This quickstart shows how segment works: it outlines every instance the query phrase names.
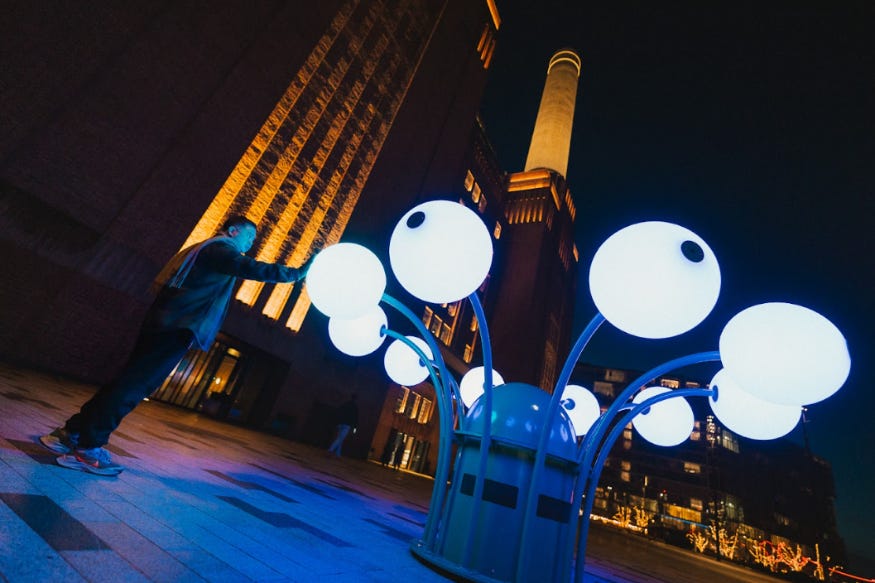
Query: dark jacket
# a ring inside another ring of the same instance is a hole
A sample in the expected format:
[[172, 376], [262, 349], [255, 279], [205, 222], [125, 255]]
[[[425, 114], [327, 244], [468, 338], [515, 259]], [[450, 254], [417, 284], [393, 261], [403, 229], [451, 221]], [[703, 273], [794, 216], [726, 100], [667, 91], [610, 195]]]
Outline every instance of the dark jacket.
[[144, 329], [159, 331], [188, 328], [192, 331], [200, 348], [206, 350], [211, 346], [226, 315], [237, 278], [269, 282], [294, 282], [300, 280], [301, 272], [295, 268], [257, 261], [241, 253], [231, 244], [221, 241], [205, 246], [200, 250], [192, 267], [179, 287], [162, 287], [144, 322]]

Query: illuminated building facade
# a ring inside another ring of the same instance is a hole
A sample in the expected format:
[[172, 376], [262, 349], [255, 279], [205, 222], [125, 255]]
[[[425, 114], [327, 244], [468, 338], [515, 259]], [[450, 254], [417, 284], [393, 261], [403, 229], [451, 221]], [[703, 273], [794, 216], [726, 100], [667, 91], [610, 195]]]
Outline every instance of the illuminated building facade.
[[[453, 191], [495, 46], [500, 19], [494, 0], [327, 0], [323, 2], [226, 2], [208, 11], [196, 3], [75, 5], [45, 10], [38, 5], [17, 7], [11, 16], [2, 63], [6, 75], [21, 82], [3, 97], [4, 134], [0, 138], [0, 160], [2, 273], [0, 351], [6, 358], [96, 382], [109, 379], [125, 358], [150, 299], [148, 287], [165, 261], [186, 244], [213, 235], [227, 216], [243, 213], [259, 225], [259, 236], [251, 253], [260, 260], [298, 265], [317, 250], [342, 238], [381, 246], [397, 216], [415, 202]], [[364, 456], [384, 395], [372, 393], [381, 383], [337, 359], [325, 336], [323, 317], [308, 317], [310, 302], [302, 286], [245, 283], [238, 289], [221, 336], [208, 353], [191, 353], [155, 396], [162, 400], [317, 442], [332, 406], [358, 390], [363, 426], [346, 451]]]
[[[835, 493], [831, 468], [827, 462], [812, 455], [803, 447], [787, 439], [760, 441], [740, 437], [721, 425], [703, 399], [688, 399], [696, 419], [690, 439], [675, 447], [658, 447], [644, 440], [630, 425], [615, 445], [605, 466], [596, 495], [594, 512], [602, 520], [630, 528], [687, 548], [699, 546], [701, 551], [768, 569], [768, 560], [783, 553], [810, 559], [830, 560], [831, 565], [844, 560], [844, 545], [838, 533], [834, 507]], [[639, 372], [579, 364], [572, 377], [572, 382], [591, 388], [605, 409]], [[659, 378], [654, 384], [674, 389], [707, 386], [699, 381], [673, 376]]]

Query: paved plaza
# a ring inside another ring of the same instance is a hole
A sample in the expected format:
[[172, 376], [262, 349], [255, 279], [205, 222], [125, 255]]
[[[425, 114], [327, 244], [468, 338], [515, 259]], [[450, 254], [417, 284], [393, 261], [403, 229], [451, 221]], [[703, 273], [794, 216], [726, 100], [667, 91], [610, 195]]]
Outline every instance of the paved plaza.
[[[434, 582], [450, 580], [418, 562], [407, 548], [423, 531], [433, 482], [430, 478], [364, 461], [328, 457], [322, 450], [223, 422], [187, 410], [155, 402], [145, 402], [126, 418], [107, 447], [126, 470], [117, 478], [106, 478], [57, 467], [54, 455], [35, 443], [38, 436], [56, 427], [92, 393], [95, 387], [0, 363], [0, 582], [140, 581], [313, 581]], [[587, 583], [669, 582], [718, 581], [774, 581], [737, 567], [717, 563], [681, 550], [594, 529], [586, 576]]]

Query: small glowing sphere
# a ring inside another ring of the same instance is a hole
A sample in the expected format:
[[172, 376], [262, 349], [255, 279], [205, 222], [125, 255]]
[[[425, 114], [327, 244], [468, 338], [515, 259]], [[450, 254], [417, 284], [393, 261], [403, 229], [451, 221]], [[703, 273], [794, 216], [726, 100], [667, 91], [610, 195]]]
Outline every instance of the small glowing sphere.
[[[690, 435], [694, 427], [694, 415], [688, 402], [682, 397], [668, 399], [652, 405], [647, 412], [643, 412], [635, 417], [632, 422], [636, 430], [648, 441], [656, 445], [669, 447], [677, 445], [685, 441]], [[664, 387], [650, 387], [642, 390], [633, 398], [633, 403], [641, 403], [649, 398], [671, 391]]]
[[307, 290], [314, 306], [325, 315], [344, 319], [357, 318], [379, 304], [386, 287], [386, 277], [384, 268], [375, 254], [361, 245], [349, 243], [339, 243], [325, 248], [318, 253], [308, 271], [306, 279]]
[[[400, 339], [396, 339], [387, 348], [384, 358], [384, 367], [389, 377], [396, 383], [402, 385], [414, 385], [423, 381], [430, 374], [427, 366], [411, 348]], [[431, 361], [433, 354], [427, 343], [420, 338], [412, 336], [405, 337], [419, 347]]]
[[700, 237], [685, 228], [665, 222], [645, 222], [629, 226], [611, 235], [596, 251], [590, 268], [589, 281], [591, 294], [598, 310], [612, 325], [625, 332], [642, 338], [659, 339], [679, 335], [695, 327], [710, 313], [718, 298], [721, 282], [719, 266], [711, 249]]
[[719, 349], [723, 365], [730, 375], [745, 391], [762, 400], [787, 405], [803, 405], [818, 402], [834, 394], [844, 383], [850, 371], [850, 357], [845, 339], [839, 330], [827, 319], [808, 308], [786, 303], [766, 303], [750, 307], [735, 315], [724, 327], [719, 340]]
[[[483, 366], [471, 368], [462, 378], [459, 387], [462, 401], [466, 407], [471, 407], [476, 400], [484, 393], [485, 374], [485, 370]], [[495, 387], [504, 384], [504, 380], [500, 374], [493, 369], [492, 374], [492, 386]]]
[[330, 318], [328, 325], [329, 337], [336, 348], [346, 354], [353, 356], [362, 356], [372, 353], [381, 346], [385, 338], [383, 330], [387, 325], [387, 318], [383, 309], [375, 305], [371, 310], [358, 318], [348, 319]]
[[454, 202], [438, 200], [420, 204], [409, 211], [400, 219], [391, 236], [389, 248], [390, 263], [398, 281], [412, 295], [427, 302], [438, 303], [455, 302], [468, 296], [479, 287], [487, 275], [491, 264], [493, 251], [491, 237], [486, 227], [476, 213], [462, 205]]
[[787, 435], [798, 424], [802, 410], [800, 405], [782, 405], [761, 400], [744, 391], [723, 369], [714, 376], [710, 387], [716, 391], [716, 397], [709, 397], [709, 401], [714, 414], [726, 427], [742, 436], [759, 440], [771, 440]]
[[586, 434], [601, 414], [601, 410], [598, 402], [594, 394], [584, 387], [577, 385], [567, 385], [562, 395], [561, 403], [568, 414], [574, 427], [577, 436], [581, 436]]

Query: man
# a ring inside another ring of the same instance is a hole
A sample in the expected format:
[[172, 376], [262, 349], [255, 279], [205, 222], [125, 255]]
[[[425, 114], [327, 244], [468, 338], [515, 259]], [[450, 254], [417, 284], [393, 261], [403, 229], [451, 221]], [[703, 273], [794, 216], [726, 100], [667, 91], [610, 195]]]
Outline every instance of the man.
[[338, 413], [337, 435], [334, 441], [329, 448], [329, 454], [333, 453], [337, 458], [341, 457], [341, 448], [343, 443], [351, 428], [354, 433], [358, 422], [358, 410], [356, 402], [357, 397], [354, 393], [348, 401], [339, 408]]
[[183, 250], [168, 263], [157, 279], [158, 295], [148, 312], [129, 360], [115, 379], [102, 387], [63, 426], [40, 438], [40, 442], [49, 449], [62, 455], [56, 460], [60, 466], [101, 475], [118, 475], [124, 468], [112, 461], [104, 446], [123, 418], [159, 386], [175, 367], [193, 344], [204, 350], [209, 349], [226, 315], [234, 288], [238, 278], [269, 282], [296, 282], [304, 278], [308, 265], [298, 268], [260, 262], [244, 255], [252, 246], [256, 236], [256, 225], [246, 217], [236, 216], [228, 219], [218, 235]]

